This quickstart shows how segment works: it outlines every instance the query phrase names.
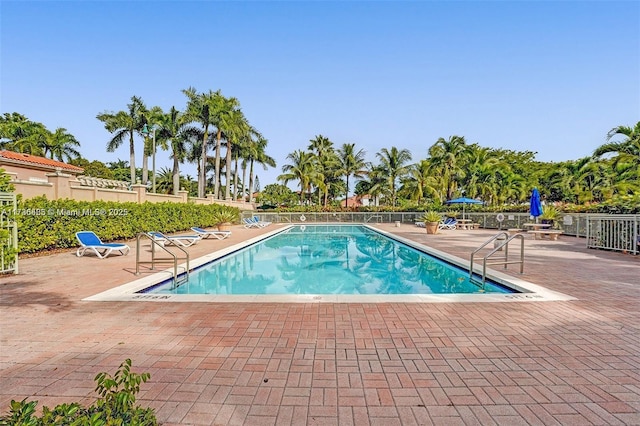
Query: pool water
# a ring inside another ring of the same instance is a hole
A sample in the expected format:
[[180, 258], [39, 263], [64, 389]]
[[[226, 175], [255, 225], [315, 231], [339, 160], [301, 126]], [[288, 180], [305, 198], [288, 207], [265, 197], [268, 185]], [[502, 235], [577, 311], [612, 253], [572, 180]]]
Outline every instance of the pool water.
[[470, 281], [468, 272], [464, 270], [388, 237], [362, 225], [302, 225], [291, 227], [284, 231], [203, 266], [190, 273], [189, 281], [176, 287], [169, 281], [153, 287], [144, 292], [172, 294], [225, 294], [229, 295], [268, 294], [385, 294], [513, 293], [511, 289], [489, 282], [482, 286]]

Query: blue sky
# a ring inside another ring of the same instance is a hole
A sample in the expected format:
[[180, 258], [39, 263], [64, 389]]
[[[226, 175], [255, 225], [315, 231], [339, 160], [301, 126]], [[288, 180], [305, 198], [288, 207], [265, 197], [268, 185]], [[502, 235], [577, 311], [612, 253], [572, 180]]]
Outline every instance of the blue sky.
[[[640, 118], [640, 2], [592, 1], [520, 1], [306, 2], [38, 1], [0, 1], [0, 112], [19, 112], [51, 129], [64, 127], [78, 138], [84, 158], [103, 161], [128, 160], [128, 146], [107, 154], [105, 147], [111, 136], [95, 117], [99, 112], [124, 110], [132, 95], [140, 96], [148, 106], [185, 108], [186, 100], [181, 90], [193, 85], [200, 92], [220, 89], [224, 95], [237, 97], [248, 120], [269, 140], [268, 153], [277, 160], [277, 168], [257, 171], [262, 186], [275, 181], [290, 151], [307, 148], [309, 140], [322, 133], [338, 146], [350, 142], [365, 150], [370, 161], [382, 147], [409, 148], [415, 161], [427, 157], [427, 149], [439, 138], [457, 134], [483, 146], [537, 152], [538, 161], [560, 161], [587, 156], [605, 141], [606, 132], [618, 125], [634, 125]], [[158, 154], [158, 168], [169, 165], [168, 152]], [[184, 171], [195, 177], [195, 165], [182, 165]], [[135, 159], [141, 166], [141, 141]]]

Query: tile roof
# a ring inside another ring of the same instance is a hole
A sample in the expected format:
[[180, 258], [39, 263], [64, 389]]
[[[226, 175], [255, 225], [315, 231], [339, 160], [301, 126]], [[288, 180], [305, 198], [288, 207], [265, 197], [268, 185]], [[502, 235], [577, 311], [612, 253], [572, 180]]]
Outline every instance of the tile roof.
[[80, 173], [84, 171], [83, 168], [43, 157], [15, 152], [6, 150], [2, 150], [0, 153], [0, 159], [5, 159], [41, 166], [53, 169], [57, 168]]

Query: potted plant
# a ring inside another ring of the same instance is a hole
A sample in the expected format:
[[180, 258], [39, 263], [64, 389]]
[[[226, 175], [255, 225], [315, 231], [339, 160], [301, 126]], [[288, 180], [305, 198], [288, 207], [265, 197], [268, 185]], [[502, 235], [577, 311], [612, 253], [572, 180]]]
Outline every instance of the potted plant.
[[554, 228], [554, 222], [560, 217], [560, 213], [558, 209], [551, 205], [545, 205], [542, 209], [542, 213], [540, 217], [542, 224], [550, 224]]
[[238, 220], [238, 212], [234, 210], [226, 208], [223, 208], [213, 213], [212, 220], [213, 218], [214, 225], [216, 225], [219, 231], [224, 231], [228, 230], [231, 225]]
[[437, 234], [440, 221], [442, 220], [441, 214], [435, 211], [428, 211], [422, 216], [421, 220], [425, 223], [425, 227], [428, 234]]

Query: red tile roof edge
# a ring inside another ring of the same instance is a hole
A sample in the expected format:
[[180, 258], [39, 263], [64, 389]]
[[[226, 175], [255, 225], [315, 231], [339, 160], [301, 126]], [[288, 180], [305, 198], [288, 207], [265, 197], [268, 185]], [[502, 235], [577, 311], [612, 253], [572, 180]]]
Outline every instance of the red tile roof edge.
[[30, 154], [24, 154], [6, 150], [2, 150], [0, 153], [0, 159], [4, 158], [5, 159], [10, 160], [52, 168], [52, 169], [59, 168], [80, 173], [84, 171], [83, 168], [58, 161]]

